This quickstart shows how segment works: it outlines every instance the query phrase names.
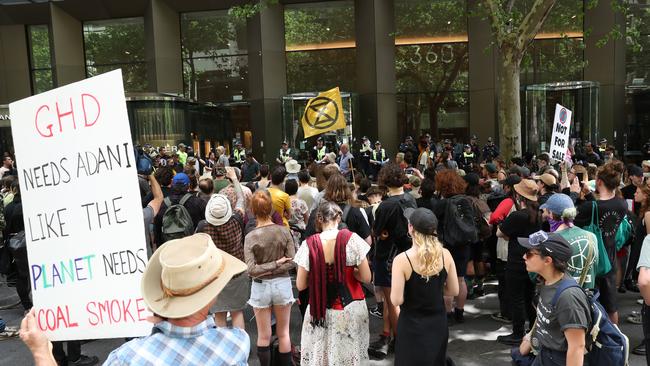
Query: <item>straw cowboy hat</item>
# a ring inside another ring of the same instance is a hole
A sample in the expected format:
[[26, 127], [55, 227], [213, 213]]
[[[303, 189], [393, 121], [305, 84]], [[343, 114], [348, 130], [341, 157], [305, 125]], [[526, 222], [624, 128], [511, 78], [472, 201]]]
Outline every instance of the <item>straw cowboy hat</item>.
[[532, 201], [537, 201], [537, 196], [538, 192], [536, 183], [532, 180], [528, 179], [520, 180], [522, 181], [514, 186], [515, 191], [520, 195]]
[[301, 170], [301, 166], [297, 161], [292, 159], [292, 160], [287, 161], [285, 164], [285, 166], [287, 173], [293, 174], [297, 173]]
[[146, 268], [141, 281], [141, 291], [145, 302], [152, 312], [162, 317], [174, 319], [186, 317], [199, 311], [211, 302], [223, 289], [233, 276], [246, 271], [247, 267], [243, 262], [216, 247], [208, 234], [200, 233], [180, 239], [168, 241], [153, 254]]

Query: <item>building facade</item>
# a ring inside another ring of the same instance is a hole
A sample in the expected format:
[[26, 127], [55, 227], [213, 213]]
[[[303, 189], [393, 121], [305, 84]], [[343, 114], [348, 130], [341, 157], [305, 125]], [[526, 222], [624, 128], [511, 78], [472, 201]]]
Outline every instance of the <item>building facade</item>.
[[[229, 145], [235, 137], [254, 150], [258, 158], [271, 162], [283, 138], [298, 147], [295, 137], [286, 135], [291, 121], [286, 104], [294, 94], [322, 91], [337, 86], [352, 95], [354, 109], [353, 136], [380, 140], [389, 151], [395, 151], [400, 140], [409, 135], [416, 137], [428, 133], [438, 139], [455, 138], [464, 142], [474, 133], [483, 141], [489, 137], [498, 139], [496, 54], [489, 22], [475, 14], [480, 0], [355, 0], [333, 1], [282, 0], [242, 19], [229, 10], [234, 6], [252, 3], [244, 0], [2, 0], [0, 10], [0, 105], [120, 67], [123, 72], [134, 141], [157, 144], [191, 142], [203, 152], [218, 144]], [[526, 55], [521, 72], [523, 112], [527, 85], [584, 80], [596, 82], [599, 87], [598, 111], [598, 138], [606, 138], [622, 150], [639, 148], [650, 136], [645, 130], [650, 122], [648, 95], [650, 60], [650, 9], [649, 0], [629, 1], [627, 16], [602, 0], [593, 8], [581, 0], [559, 0]], [[639, 34], [638, 42], [626, 42], [625, 37], [601, 41], [613, 30], [629, 28]], [[566, 96], [548, 96], [566, 104]], [[523, 121], [525, 134], [527, 126], [525, 113]]]

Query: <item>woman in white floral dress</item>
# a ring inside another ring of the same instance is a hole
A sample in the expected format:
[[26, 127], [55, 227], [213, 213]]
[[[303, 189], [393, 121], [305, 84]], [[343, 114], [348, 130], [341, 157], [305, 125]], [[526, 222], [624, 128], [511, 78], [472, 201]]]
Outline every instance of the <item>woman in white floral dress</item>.
[[[290, 227], [296, 227], [304, 232], [309, 216], [309, 208], [305, 201], [297, 197], [298, 185], [297, 181], [290, 179], [285, 182], [285, 192], [290, 196], [291, 212], [292, 214], [289, 220]], [[301, 232], [292, 229], [291, 232], [293, 236], [297, 251], [301, 241]]]
[[342, 214], [340, 206], [330, 202], [324, 202], [317, 208], [316, 225], [321, 233], [313, 235], [303, 242], [294, 259], [298, 267], [296, 283], [298, 290], [309, 289], [309, 305], [304, 317], [301, 340], [301, 365], [313, 366], [330, 365], [360, 365], [368, 360], [369, 331], [368, 324], [368, 314], [361, 282], [370, 282], [371, 274], [366, 257], [370, 247], [362, 238], [346, 229], [337, 230]]

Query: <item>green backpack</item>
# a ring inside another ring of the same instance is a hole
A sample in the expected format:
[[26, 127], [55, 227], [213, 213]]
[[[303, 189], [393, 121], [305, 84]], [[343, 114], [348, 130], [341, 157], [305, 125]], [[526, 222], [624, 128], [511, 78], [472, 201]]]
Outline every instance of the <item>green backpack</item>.
[[594, 263], [595, 267], [595, 275], [598, 277], [603, 276], [611, 271], [612, 267], [603, 241], [602, 234], [601, 230], [598, 224], [598, 209], [597, 202], [593, 200], [592, 205], [591, 221], [589, 225], [583, 228], [583, 229], [593, 233], [597, 239], [598, 260]]

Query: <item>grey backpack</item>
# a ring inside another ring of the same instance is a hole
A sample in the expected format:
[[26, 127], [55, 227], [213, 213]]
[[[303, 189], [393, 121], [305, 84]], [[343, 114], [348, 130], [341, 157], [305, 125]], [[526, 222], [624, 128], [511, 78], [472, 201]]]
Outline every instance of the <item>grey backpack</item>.
[[188, 236], [193, 234], [194, 230], [194, 223], [188, 211], [184, 205], [192, 196], [188, 193], [182, 197], [178, 204], [173, 204], [168, 196], [164, 200], [167, 209], [163, 215], [162, 222], [162, 239], [163, 243], [173, 239], [177, 239]]

